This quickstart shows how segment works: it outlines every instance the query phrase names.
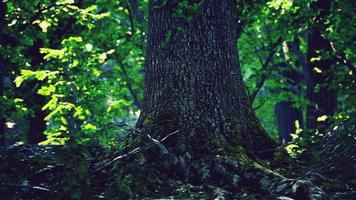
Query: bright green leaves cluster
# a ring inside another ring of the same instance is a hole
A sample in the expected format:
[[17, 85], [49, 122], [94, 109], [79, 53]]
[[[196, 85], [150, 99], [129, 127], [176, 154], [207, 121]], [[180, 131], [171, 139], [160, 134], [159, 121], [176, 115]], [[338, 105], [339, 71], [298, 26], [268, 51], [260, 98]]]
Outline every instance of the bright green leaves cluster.
[[[97, 2], [84, 2], [80, 5], [71, 0], [62, 0], [55, 3], [48, 1], [35, 1], [21, 0], [17, 2], [8, 2], [7, 13], [9, 28], [2, 31], [16, 33], [15, 28], [22, 29], [21, 24], [16, 20], [19, 15], [18, 11], [24, 11], [27, 5], [27, 11], [20, 14], [27, 19], [33, 18], [32, 24], [27, 26], [24, 33], [20, 36], [21, 42], [16, 48], [8, 47], [0, 49], [0, 54], [8, 56], [12, 65], [21, 66], [12, 72], [9, 66], [7, 74], [12, 74], [11, 78], [18, 90], [33, 90], [25, 100], [16, 97], [20, 95], [15, 92], [10, 96], [10, 89], [1, 99], [1, 113], [5, 113], [14, 107], [22, 111], [22, 115], [12, 116], [5, 116], [9, 120], [14, 120], [30, 115], [33, 108], [28, 108], [26, 104], [36, 94], [43, 96], [46, 102], [39, 108], [46, 112], [47, 129], [45, 133], [48, 139], [40, 144], [55, 144], [60, 145], [70, 141], [77, 143], [99, 142], [104, 145], [115, 145], [115, 139], [121, 130], [113, 124], [118, 121], [131, 122], [136, 119], [139, 109], [138, 105], [142, 99], [142, 68], [144, 60], [144, 25], [140, 22], [130, 18], [132, 13], [129, 13], [130, 5], [126, 2], [101, 1]], [[28, 49], [41, 39], [39, 48], [31, 51], [38, 51], [38, 55], [28, 56]], [[148, 1], [140, 2], [139, 9], [147, 9]], [[39, 59], [39, 63], [33, 64], [32, 59]], [[14, 57], [9, 55], [19, 55]]]
[[274, 0], [267, 2], [267, 4], [268, 6], [273, 8], [277, 10], [281, 10], [281, 14], [285, 14], [293, 5], [293, 0]]
[[23, 69], [22, 71], [21, 69], [20, 75], [15, 78], [14, 82], [16, 85], [16, 87], [20, 87], [24, 80], [28, 80], [35, 79], [41, 81], [45, 80], [47, 77], [49, 81], [50, 80], [54, 79], [56, 75], [56, 74], [60, 73], [58, 71], [54, 71], [44, 70], [34, 71]]
[[[89, 141], [94, 138], [98, 126], [105, 125], [111, 121], [105, 121], [107, 117], [107, 96], [109, 92], [104, 89], [109, 88], [108, 83], [117, 81], [113, 79], [108, 80], [106, 76], [102, 76], [103, 71], [100, 68], [107, 60], [109, 56], [115, 52], [113, 49], [103, 52], [99, 49], [92, 46], [89, 52], [88, 47], [80, 36], [65, 38], [61, 43], [63, 48], [58, 50], [52, 49], [42, 49], [42, 53], [46, 52], [45, 58], [50, 62], [52, 68], [61, 71], [54, 79], [48, 79], [47, 85], [42, 86], [38, 93], [51, 96], [50, 100], [42, 109], [51, 111], [45, 120], [51, 120], [52, 124], [47, 131], [49, 138], [53, 144], [54, 135], [62, 137], [70, 137], [75, 138], [78, 142]], [[58, 135], [59, 131], [64, 134]], [[118, 117], [117, 113], [113, 113]]]

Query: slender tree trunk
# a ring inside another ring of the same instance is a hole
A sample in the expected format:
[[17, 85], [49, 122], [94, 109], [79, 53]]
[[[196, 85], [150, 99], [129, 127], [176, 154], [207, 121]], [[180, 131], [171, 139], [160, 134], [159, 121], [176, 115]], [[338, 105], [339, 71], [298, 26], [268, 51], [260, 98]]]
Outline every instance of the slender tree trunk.
[[[189, 7], [182, 6], [181, 1], [157, 1], [151, 0], [149, 3], [148, 42], [145, 70], [145, 83], [143, 108], [136, 128], [141, 134], [132, 136], [127, 142], [132, 146], [141, 145], [148, 139], [161, 148], [151, 148], [146, 151], [140, 165], [142, 170], [154, 167], [159, 173], [160, 178], [168, 179], [175, 178], [195, 184], [210, 184], [217, 187], [223, 186], [236, 192], [240, 184], [252, 185], [273, 196], [290, 192], [291, 196], [299, 196], [316, 200], [321, 194], [320, 189], [303, 184], [308, 192], [301, 194], [299, 189], [292, 191], [291, 184], [287, 186], [282, 186], [291, 181], [278, 174], [273, 172], [262, 165], [259, 158], [273, 158], [276, 144], [266, 135], [252, 109], [250, 101], [244, 86], [237, 57], [237, 24], [238, 20], [236, 0], [208, 0], [200, 1], [194, 6], [188, 1]], [[136, 175], [138, 168], [134, 168]]]
[[46, 129], [46, 121], [44, 120], [47, 115], [41, 108], [46, 104], [45, 99], [43, 96], [35, 94], [31, 99], [31, 106], [34, 112], [33, 116], [29, 116], [29, 128], [27, 136], [27, 141], [31, 144], [37, 144], [42, 141], [46, 140], [46, 135], [45, 137], [44, 132]]
[[296, 121], [298, 121], [299, 125], [302, 126], [302, 114], [301, 110], [294, 107], [293, 106], [293, 102], [289, 101], [281, 101], [283, 102], [278, 102], [275, 106], [275, 114], [277, 122], [277, 127], [279, 134], [279, 144], [281, 145], [285, 145], [292, 140], [291, 133], [295, 133], [297, 128], [296, 125]]
[[315, 20], [315, 24], [310, 30], [308, 37], [308, 53], [307, 57], [308, 61], [308, 66], [305, 71], [305, 77], [307, 85], [307, 90], [306, 97], [312, 104], [308, 106], [307, 113], [307, 127], [313, 129], [318, 128], [319, 125], [325, 125], [325, 123], [317, 120], [320, 116], [326, 115], [329, 117], [333, 115], [336, 109], [337, 103], [337, 97], [336, 90], [331, 88], [330, 85], [333, 81], [333, 74], [331, 68], [334, 63], [333, 57], [328, 58], [331, 54], [332, 48], [329, 41], [321, 34], [325, 28], [324, 23], [326, 19], [325, 18], [329, 12], [330, 8], [330, 4], [329, 0], [319, 0], [312, 5], [314, 10], [319, 12]]
[[[32, 116], [29, 116], [29, 129], [27, 135], [27, 141], [31, 144], [37, 144], [42, 141], [46, 140], [46, 136], [44, 133], [47, 127], [46, 124], [45, 118], [47, 115], [46, 111], [43, 111], [42, 108], [46, 103], [45, 97], [37, 94], [35, 94], [29, 98], [26, 103], [27, 103], [28, 107], [32, 109], [34, 113], [33, 114]], [[37, 39], [34, 43], [26, 52], [25, 55], [31, 58], [31, 65], [34, 67], [39, 67], [43, 62], [43, 56], [40, 52], [40, 48], [44, 45], [41, 39]], [[36, 81], [32, 83], [34, 85], [40, 82]]]
[[[4, 116], [4, 108], [1, 108], [0, 111], [0, 146], [4, 146], [5, 144], [5, 136], [6, 120]], [[0, 58], [0, 97], [4, 95], [4, 79], [3, 72], [4, 68], [1, 56]], [[0, 105], [1, 107], [1, 103]]]
[[[6, 120], [4, 116], [4, 108], [0, 108], [0, 146], [4, 146], [5, 144], [5, 136]], [[0, 97], [4, 95], [4, 80], [5, 66], [3, 58], [3, 54], [2, 56], [0, 51]], [[0, 1], [0, 37], [1, 37], [3, 30], [4, 19], [6, 11], [6, 6], [5, 2]], [[3, 45], [1, 39], [0, 40], [0, 47]], [[1, 103], [0, 104], [0, 106], [3, 106]]]
[[[275, 115], [277, 124], [277, 128], [279, 133], [279, 145], [285, 145], [292, 140], [291, 133], [295, 133], [297, 129], [297, 124], [301, 127], [303, 127], [303, 112], [299, 109], [294, 106], [294, 102], [291, 100], [286, 100], [276, 103], [275, 108]], [[290, 92], [296, 95], [301, 95], [301, 88], [300, 83], [302, 79], [302, 75], [295, 69], [292, 68], [288, 62], [290, 58], [290, 52], [293, 52], [293, 47], [297, 47], [299, 50], [299, 43], [296, 41], [292, 41], [294, 42], [283, 43], [283, 47], [282, 52], [285, 58], [284, 66], [284, 68], [281, 68], [281, 75], [285, 83], [284, 87], [283, 92]], [[298, 60], [297, 66], [302, 66]]]

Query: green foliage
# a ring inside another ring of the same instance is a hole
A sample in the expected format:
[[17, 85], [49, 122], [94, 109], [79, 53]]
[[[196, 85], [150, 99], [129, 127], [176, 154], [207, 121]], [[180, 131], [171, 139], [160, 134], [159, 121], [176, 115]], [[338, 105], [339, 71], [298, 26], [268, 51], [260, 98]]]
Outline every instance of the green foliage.
[[[46, 114], [47, 128], [45, 132], [48, 139], [40, 144], [63, 144], [71, 139], [78, 143], [89, 143], [94, 140], [108, 146], [114, 145], [120, 131], [114, 122], [134, 122], [139, 112], [139, 104], [142, 99], [142, 78], [145, 49], [146, 22], [136, 19], [134, 11], [129, 2], [121, 1], [116, 3], [111, 1], [84, 1], [80, 3], [70, 0], [63, 0], [56, 3], [49, 1], [33, 1], [22, 0], [6, 2], [6, 15], [2, 32], [12, 36], [16, 46], [9, 40], [0, 51], [8, 63], [3, 73], [13, 81], [17, 89], [6, 88], [1, 98], [1, 112], [10, 123], [34, 115], [34, 110], [43, 110]], [[290, 92], [290, 80], [282, 75], [288, 71], [303, 72], [298, 62], [298, 56], [293, 52], [282, 52], [283, 42], [291, 42], [297, 38], [300, 42], [301, 53], [307, 54], [307, 41], [304, 35], [318, 13], [311, 11], [310, 7], [314, 1], [310, 0], [295, 1], [291, 0], [272, 0], [258, 4], [253, 4], [246, 2], [238, 3], [240, 11], [237, 21], [244, 26], [238, 41], [240, 61], [245, 82], [250, 93], [254, 92], [261, 77], [267, 77], [253, 104], [257, 114], [269, 134], [276, 139], [277, 135], [274, 112], [274, 105], [281, 101], [293, 101], [294, 107], [304, 110], [311, 103], [304, 98], [305, 88], [304, 83], [299, 83], [300, 93]], [[326, 17], [325, 36], [332, 42], [335, 54], [342, 54], [346, 60], [354, 60], [354, 48], [349, 41], [353, 36], [349, 26], [355, 19], [347, 14], [352, 12], [351, 1], [340, 0], [333, 3], [330, 12]], [[343, 101], [334, 120], [349, 116], [354, 109], [352, 105], [355, 82], [351, 80], [354, 75], [351, 71], [344, 67], [342, 61], [338, 61], [334, 67], [337, 74], [333, 87], [339, 89], [339, 99]], [[155, 2], [154, 9], [175, 5], [176, 9], [171, 13], [174, 17], [191, 22], [201, 11], [204, 1], [162, 1]], [[176, 39], [185, 31], [184, 26], [166, 33], [163, 42], [163, 46]], [[32, 107], [30, 102], [36, 100], [34, 94], [44, 96], [46, 103]], [[138, 11], [147, 14], [148, 1], [139, 1]], [[269, 54], [274, 51], [272, 58], [265, 64]], [[315, 60], [329, 55], [320, 54]], [[25, 95], [21, 94], [31, 90], [35, 91]], [[19, 18], [27, 19], [20, 23]], [[282, 62], [286, 67], [280, 67]]]
[[[104, 145], [112, 144], [118, 133], [118, 128], [113, 124], [117, 121], [133, 122], [137, 118], [138, 104], [142, 97], [142, 66], [144, 61], [142, 41], [144, 32], [140, 24], [129, 24], [131, 15], [127, 10], [132, 8], [125, 2], [119, 3], [119, 7], [113, 6], [115, 2], [107, 1], [93, 2], [87, 1], [79, 5], [72, 1], [61, 1], [53, 4], [48, 1], [20, 1], [7, 3], [7, 15], [8, 28], [1, 31], [16, 34], [16, 30], [25, 29], [15, 49], [9, 44], [0, 52], [4, 55], [18, 54], [18, 57], [11, 57], [7, 73], [13, 80], [18, 90], [25, 90], [36, 82], [36, 86], [33, 92], [20, 103], [17, 97], [22, 94], [7, 90], [2, 102], [2, 114], [15, 107], [18, 111], [5, 116], [10, 121], [15, 121], [23, 116], [30, 115], [33, 108], [28, 108], [24, 102], [31, 101], [36, 93], [45, 97], [47, 102], [40, 107], [46, 114], [47, 127], [46, 134], [48, 139], [40, 144], [62, 144], [72, 138], [77, 143], [87, 143], [95, 139]], [[32, 24], [20, 25], [16, 20], [20, 15], [33, 20]], [[32, 48], [37, 39], [43, 41], [37, 50]], [[28, 56], [28, 51], [38, 51], [32, 56]], [[11, 70], [12, 65], [21, 66], [15, 70]], [[43, 60], [38, 63], [34, 64], [34, 60]], [[145, 7], [147, 2], [138, 5]], [[17, 10], [25, 11], [19, 14]]]
[[[239, 56], [246, 85], [251, 94], [256, 90], [257, 83], [261, 80], [263, 76], [267, 76], [266, 80], [259, 91], [257, 96], [253, 103], [257, 115], [270, 135], [277, 139], [276, 123], [274, 113], [274, 106], [277, 102], [286, 101], [293, 101], [294, 107], [304, 111], [304, 120], [306, 120], [305, 110], [310, 103], [305, 97], [306, 90], [305, 81], [301, 81], [295, 85], [294, 81], [289, 79], [283, 75], [291, 71], [303, 76], [304, 70], [301, 64], [299, 55], [291, 49], [283, 50], [286, 43], [298, 41], [301, 54], [307, 55], [308, 43], [306, 36], [311, 25], [315, 25], [314, 21], [319, 12], [311, 9], [311, 5], [316, 1], [306, 0], [301, 1], [285, 0], [272, 0], [261, 4], [250, 5], [246, 4], [240, 20], [244, 27], [238, 42], [239, 50]], [[350, 5], [351, 1], [337, 1], [331, 3], [331, 7], [330, 11], [324, 20], [325, 22], [323, 30], [326, 31], [322, 34], [332, 43], [333, 49], [333, 55], [329, 55], [325, 52], [320, 52], [320, 56], [312, 59], [317, 60], [329, 58], [335, 59], [338, 53], [345, 54], [345, 58], [344, 62], [349, 61], [352, 66], [354, 59], [354, 46], [349, 42], [345, 42], [352, 38], [347, 23], [351, 24], [356, 19], [348, 14], [355, 11]], [[339, 62], [333, 65], [332, 71], [336, 74], [328, 86], [338, 90], [339, 102], [336, 116], [350, 116], [354, 111], [354, 106], [350, 105], [350, 99], [354, 98], [355, 84], [352, 73], [347, 67]], [[265, 64], [269, 55], [275, 49], [271, 60]], [[284, 41], [276, 45], [279, 38]]]

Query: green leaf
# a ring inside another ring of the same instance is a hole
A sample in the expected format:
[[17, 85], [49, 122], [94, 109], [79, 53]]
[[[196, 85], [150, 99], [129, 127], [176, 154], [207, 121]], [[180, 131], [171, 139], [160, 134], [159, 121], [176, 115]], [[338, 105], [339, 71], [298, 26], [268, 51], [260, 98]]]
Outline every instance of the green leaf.
[[57, 95], [53, 95], [50, 101], [42, 107], [42, 110], [50, 109], [54, 109], [57, 105], [58, 101], [58, 99]]
[[48, 75], [48, 71], [39, 71], [35, 72], [36, 79], [40, 80], [41, 81], [45, 79]]
[[51, 85], [47, 86], [43, 86], [39, 89], [37, 93], [44, 96], [48, 96], [55, 92], [56, 91], [56, 87], [54, 85]]
[[64, 49], [58, 49], [60, 50], [56, 49], [44, 48], [40, 48], [40, 52], [43, 54], [47, 54], [44, 57], [44, 59], [48, 60], [52, 58], [56, 58], [61, 59], [64, 57], [65, 53], [66, 50]]
[[61, 108], [63, 107], [59, 106], [57, 107], [43, 119], [47, 121], [50, 119], [55, 115], [61, 111], [63, 109]]
[[15, 78], [14, 82], [16, 86], [16, 87], [20, 87], [20, 86], [24, 81], [29, 79], [33, 77], [35, 74], [36, 73], [31, 70], [28, 70], [22, 69], [20, 72], [21, 75]]
[[84, 132], [89, 134], [94, 133], [96, 133], [94, 132], [98, 129], [97, 128], [94, 124], [88, 123], [87, 123], [83, 125], [82, 124], [81, 128]]

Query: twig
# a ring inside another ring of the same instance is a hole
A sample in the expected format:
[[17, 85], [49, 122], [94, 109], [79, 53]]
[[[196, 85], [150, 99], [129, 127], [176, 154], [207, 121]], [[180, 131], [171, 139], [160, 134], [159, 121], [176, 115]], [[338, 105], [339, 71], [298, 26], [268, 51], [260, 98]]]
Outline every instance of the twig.
[[[119, 160], [123, 158], [125, 158], [137, 153], [141, 152], [151, 147], [155, 144], [157, 144], [156, 142], [157, 142], [165, 148], [168, 154], [168, 151], [161, 143], [167, 139], [171, 136], [179, 132], [179, 130], [173, 131], [175, 132], [170, 133], [166, 136], [160, 140], [155, 140], [157, 141], [155, 142], [150, 143], [143, 147], [138, 147], [127, 153], [119, 156], [115, 158], [106, 164], [101, 167], [100, 167], [93, 172], [92, 174], [94, 175], [112, 165]], [[150, 137], [153, 139], [155, 138]]]
[[265, 105], [266, 101], [263, 102], [258, 105], [259, 106], [253, 107], [254, 112], [255, 111], [258, 110], [260, 108], [264, 105]]
[[[267, 69], [267, 68], [271, 61], [273, 60], [273, 56], [274, 56], [278, 46], [279, 46], [281, 42], [283, 42], [282, 36], [281, 38], [280, 36], [277, 40], [272, 46], [271, 50], [269, 54], [263, 63], [261, 63], [262, 65], [262, 69], [268, 70]], [[272, 70], [271, 69], [268, 71], [263, 73], [260, 80], [256, 83], [256, 90], [252, 92], [250, 98], [251, 96], [251, 101], [252, 103], [255, 99], [258, 93], [263, 86], [265, 82]]]
[[2, 184], [1, 187], [6, 188], [19, 188], [25, 190], [35, 190], [45, 192], [51, 192], [49, 193], [54, 192], [45, 187], [35, 186], [34, 186], [27, 184], [11, 184], [5, 185], [7, 184]]
[[142, 104], [138, 97], [138, 95], [134, 90], [131, 84], [131, 79], [128, 74], [128, 73], [125, 68], [124, 66], [120, 65], [119, 66], [123, 74], [125, 79], [126, 85], [130, 93], [133, 98], [133, 102], [140, 110]]
[[168, 151], [165, 146], [160, 143], [160, 141], [159, 141], [151, 136], [152, 135], [147, 134], [147, 137], [155, 144], [162, 150], [163, 154], [168, 154]]

